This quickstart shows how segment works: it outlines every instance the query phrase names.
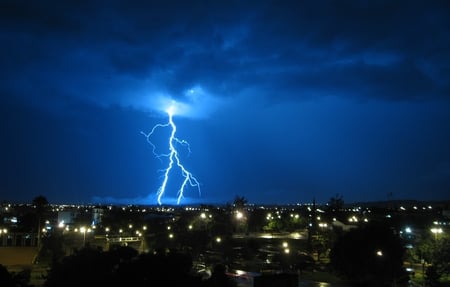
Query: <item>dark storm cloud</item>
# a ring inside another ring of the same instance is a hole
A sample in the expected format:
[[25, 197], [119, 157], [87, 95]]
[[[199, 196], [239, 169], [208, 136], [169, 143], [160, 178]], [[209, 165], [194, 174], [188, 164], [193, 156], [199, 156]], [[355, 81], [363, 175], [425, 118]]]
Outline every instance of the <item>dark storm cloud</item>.
[[449, 89], [449, 59], [450, 35], [448, 29], [450, 25], [449, 5], [444, 1], [436, 1], [426, 5], [422, 2], [406, 3], [402, 1], [319, 1], [309, 2], [287, 1], [226, 2], [218, 1], [170, 1], [156, 2], [110, 1], [49, 1], [37, 2], [7, 1], [2, 4], [3, 39], [2, 60], [8, 69], [3, 69], [7, 83], [31, 81], [36, 89], [52, 82], [55, 77], [63, 77], [63, 86], [54, 83], [55, 92], [107, 104], [127, 102], [121, 99], [131, 95], [104, 96], [102, 90], [125, 94], [130, 85], [164, 90], [176, 97], [191, 86], [201, 84], [215, 95], [227, 97], [241, 94], [249, 89], [263, 96], [276, 99], [301, 99], [316, 95], [331, 95], [358, 97], [380, 97], [385, 99], [404, 100], [448, 95]]
[[[72, 2], [58, 3], [48, 2], [22, 3], [17, 1], [3, 3], [2, 18], [4, 23], [2, 57], [8, 68], [5, 72], [5, 86], [31, 82], [31, 86], [38, 88], [56, 78], [63, 78], [64, 87], [58, 87], [59, 92], [77, 97], [95, 98], [99, 101], [108, 104], [119, 100], [97, 95], [104, 89], [108, 89], [108, 85], [120, 89], [127, 85], [134, 86], [137, 81], [154, 89], [166, 89], [177, 94], [200, 81], [217, 68], [220, 74], [223, 65], [221, 61], [211, 67], [198, 70], [198, 63], [206, 63], [217, 56], [208, 51], [215, 51], [221, 45], [220, 34], [214, 36], [216, 27], [232, 21], [230, 17], [217, 18], [210, 15], [211, 10], [220, 11], [221, 7], [216, 7], [199, 2], [195, 3], [180, 2], [148, 3], [144, 6], [117, 1], [111, 1], [106, 4], [98, 2]], [[73, 89], [80, 88], [92, 90], [82, 93]], [[218, 41], [210, 41], [211, 37], [216, 37]], [[36, 79], [35, 74], [39, 74], [43, 77]], [[193, 62], [188, 57], [193, 57], [197, 61]]]
[[[255, 81], [265, 80], [279, 85], [276, 90], [286, 86], [288, 91], [312, 90], [319, 95], [323, 89], [326, 93], [342, 96], [375, 97], [398, 99], [410, 99], [423, 98], [432, 87], [432, 95], [448, 96], [449, 86], [448, 62], [450, 45], [448, 3], [441, 1], [425, 7], [421, 2], [407, 3], [396, 1], [328, 1], [310, 2], [304, 5], [289, 5], [282, 1], [273, 4], [260, 19], [254, 22], [256, 27], [247, 42], [254, 45], [248, 49], [260, 57], [259, 63], [265, 68], [254, 67], [254, 75], [260, 76]], [[261, 71], [267, 72], [262, 75]]]
[[[184, 131], [189, 130], [197, 160], [191, 159], [207, 194], [224, 198], [223, 190], [255, 190], [249, 198], [270, 201], [278, 193], [293, 201], [300, 192], [309, 201], [309, 192], [332, 195], [346, 190], [357, 198], [361, 191], [396, 189], [423, 191], [432, 186], [440, 197], [448, 187], [449, 135], [448, 97], [450, 92], [450, 5], [448, 1], [231, 1], [28, 1], [9, 0], [0, 2], [0, 94], [2, 130], [9, 140], [2, 143], [2, 150], [10, 151], [2, 168], [10, 165], [15, 167], [2, 175], [9, 190], [14, 190], [22, 175], [33, 174], [29, 183], [56, 191], [70, 182], [74, 189], [95, 190], [100, 197], [117, 196], [132, 188], [140, 197], [150, 190], [157, 190], [157, 182], [147, 182], [161, 166], [156, 163], [139, 133], [161, 119], [155, 116], [160, 98], [178, 99], [196, 107], [190, 117], [209, 121], [188, 121]], [[188, 90], [196, 91], [191, 99], [187, 95]], [[52, 174], [59, 175], [51, 185]], [[140, 171], [132, 176], [133, 166]], [[25, 189], [26, 183], [20, 182], [21, 189]], [[124, 178], [120, 183], [111, 179]]]

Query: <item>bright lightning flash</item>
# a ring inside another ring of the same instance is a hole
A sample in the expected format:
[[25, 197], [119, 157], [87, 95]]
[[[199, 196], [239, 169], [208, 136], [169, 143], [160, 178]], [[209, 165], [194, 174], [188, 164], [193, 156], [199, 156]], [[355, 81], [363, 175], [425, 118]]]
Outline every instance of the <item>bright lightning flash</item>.
[[[183, 165], [180, 160], [177, 148], [176, 147], [177, 144], [184, 146], [190, 151], [190, 147], [187, 141], [178, 139], [175, 135], [176, 135], [177, 128], [173, 120], [173, 116], [176, 108], [172, 104], [166, 111], [170, 120], [164, 124], [159, 124], [155, 125], [149, 133], [140, 132], [147, 138], [148, 143], [152, 146], [153, 150], [153, 154], [159, 159], [163, 157], [167, 157], [169, 159], [169, 163], [166, 169], [162, 170], [164, 173], [164, 178], [162, 183], [157, 192], [157, 200], [159, 205], [161, 205], [161, 199], [165, 192], [167, 184], [169, 180], [170, 173], [174, 166], [174, 163], [179, 168], [184, 179], [178, 191], [177, 205], [179, 204], [184, 195], [184, 190], [188, 183], [192, 187], [197, 187], [200, 195], [200, 185], [198, 181]], [[152, 143], [150, 139], [154, 132], [159, 128], [166, 128], [167, 126], [171, 131], [168, 144], [169, 144], [169, 153], [164, 154], [160, 154], [156, 153], [156, 146]]]

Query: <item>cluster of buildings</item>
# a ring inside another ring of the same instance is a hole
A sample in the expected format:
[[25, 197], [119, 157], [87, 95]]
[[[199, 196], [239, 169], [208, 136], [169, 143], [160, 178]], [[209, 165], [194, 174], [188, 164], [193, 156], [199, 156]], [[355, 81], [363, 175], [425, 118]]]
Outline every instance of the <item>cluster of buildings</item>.
[[[401, 235], [410, 238], [418, 238], [430, 232], [437, 237], [446, 232], [450, 221], [449, 202], [438, 202], [428, 203], [412, 201], [404, 202], [398, 202], [368, 203], [342, 206], [339, 211], [332, 210], [326, 205], [306, 204], [299, 204], [278, 206], [274, 205], [259, 205], [247, 204], [239, 210], [234, 206], [212, 206], [208, 205], [190, 206], [146, 206], [126, 205], [122, 206], [104, 205], [60, 205], [50, 204], [42, 216], [42, 223], [38, 224], [36, 207], [31, 204], [25, 204], [1, 203], [0, 208], [0, 246], [36, 246], [38, 242], [37, 237], [57, 230], [68, 233], [78, 232], [83, 238], [95, 236], [141, 237], [147, 228], [145, 222], [150, 220], [173, 221], [181, 216], [201, 217], [208, 213], [211, 217], [211, 208], [225, 213], [246, 224], [255, 224], [258, 220], [248, 220], [253, 216], [265, 216], [265, 224], [271, 221], [294, 219], [300, 216], [306, 220], [306, 228], [328, 229], [337, 228], [348, 230], [364, 223], [381, 218], [392, 218], [392, 223]], [[113, 227], [110, 222], [106, 223], [102, 220], [110, 213], [115, 213], [127, 218], [126, 225]], [[243, 229], [234, 229], [235, 232], [257, 232], [258, 227], [247, 226]], [[272, 230], [280, 232], [284, 230]]]

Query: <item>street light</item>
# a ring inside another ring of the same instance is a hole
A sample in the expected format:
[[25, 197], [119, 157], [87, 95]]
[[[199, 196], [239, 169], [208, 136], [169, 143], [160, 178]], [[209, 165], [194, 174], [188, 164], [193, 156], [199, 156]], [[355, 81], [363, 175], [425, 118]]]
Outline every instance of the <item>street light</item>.
[[90, 232], [92, 230], [89, 228], [85, 228], [84, 226], [82, 227], [81, 227], [79, 231], [82, 233], [83, 233], [83, 246], [85, 246], [86, 240], [86, 232]]
[[237, 210], [235, 213], [235, 216], [237, 224], [238, 232], [240, 228], [241, 231], [245, 231], [245, 233], [247, 233], [246, 218], [245, 213], [241, 211]]
[[433, 234], [434, 234], [435, 240], [437, 240], [437, 238], [438, 234], [442, 234], [443, 232], [442, 228], [432, 228], [430, 229]]
[[85, 240], [86, 228], [85, 227], [81, 227], [80, 230], [81, 233], [83, 233], [83, 246], [85, 246]]

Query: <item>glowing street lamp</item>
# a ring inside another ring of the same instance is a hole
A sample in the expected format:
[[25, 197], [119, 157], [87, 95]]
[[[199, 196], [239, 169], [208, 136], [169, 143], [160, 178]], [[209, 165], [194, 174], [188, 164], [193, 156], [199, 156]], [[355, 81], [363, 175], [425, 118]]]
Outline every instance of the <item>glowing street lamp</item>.
[[235, 215], [237, 226], [237, 228], [241, 230], [241, 232], [243, 231], [247, 232], [247, 224], [246, 219], [247, 221], [246, 214], [242, 211], [237, 210], [236, 212], [235, 210]]
[[289, 246], [288, 242], [284, 241], [283, 243], [282, 241], [282, 247], [285, 254], [289, 254], [290, 252]]
[[83, 246], [85, 246], [85, 242], [86, 228], [85, 227], [81, 227], [79, 231], [82, 233], [83, 233]]
[[322, 222], [318, 224], [320, 228], [324, 229], [328, 227], [328, 225], [329, 224], [325, 223]]
[[433, 234], [434, 234], [435, 240], [437, 240], [437, 238], [438, 234], [442, 234], [443, 232], [442, 228], [432, 228], [430, 229]]
[[80, 233], [83, 233], [83, 246], [85, 246], [86, 240], [86, 232], [91, 232], [91, 229], [89, 228], [85, 228], [84, 226], [79, 229]]
[[201, 220], [203, 221], [205, 231], [206, 230], [208, 230], [208, 224], [211, 220], [212, 219], [212, 215], [209, 214], [209, 215], [204, 212], [203, 211], [200, 215]]

